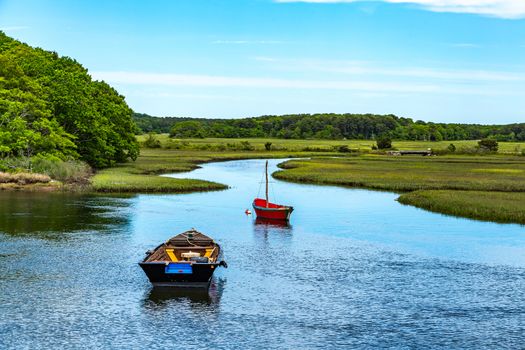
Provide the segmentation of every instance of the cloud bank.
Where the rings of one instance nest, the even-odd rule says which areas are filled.
[[[510,91],[505,88],[495,91],[493,87],[479,86],[468,84],[454,84],[450,85],[437,83],[406,81],[378,81],[350,79],[340,80],[313,80],[249,77],[220,76],[185,74],[171,74],[144,72],[116,71],[99,71],[91,73],[94,79],[101,80],[114,84],[145,86],[155,86],[159,87],[166,86],[188,88],[250,88],[283,89],[330,90],[352,91],[360,93],[369,93],[410,94],[417,93],[434,94],[438,93],[447,94],[481,95],[492,96],[500,94],[522,94],[522,88],[515,89]],[[432,72],[415,72],[416,77],[422,74],[426,76],[436,74]],[[494,77],[482,77],[482,81],[485,78],[494,79]]]
[[[116,84],[149,85],[166,86],[197,87],[228,87],[251,88],[270,88],[293,89],[350,90],[363,91],[409,93],[420,92],[434,92],[439,91],[439,87],[435,85],[422,83],[384,82],[357,81],[339,80],[335,81],[303,80],[272,78],[245,77],[218,76],[183,74],[169,74],[142,72],[114,71],[99,71],[92,73],[93,78]]]
[[[516,19],[525,18],[525,0],[274,0],[275,2],[282,3],[300,2],[325,4],[332,3],[349,3],[369,1],[405,4],[411,4],[420,6],[425,9],[432,11],[439,12],[466,13],[482,15],[510,19]]]

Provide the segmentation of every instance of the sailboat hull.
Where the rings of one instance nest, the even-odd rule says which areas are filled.
[[[290,216],[294,209],[290,206],[285,206],[272,203],[260,198],[256,198],[253,203],[253,207],[257,217],[258,218],[277,220],[282,220],[286,221],[290,219]]]

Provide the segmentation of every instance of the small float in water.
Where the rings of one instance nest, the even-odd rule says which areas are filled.
[[[268,197],[268,161],[266,161],[265,170],[265,199],[260,198],[256,198],[253,202],[253,207],[255,212],[258,219],[280,220],[289,221],[290,216],[294,209],[292,206],[281,205],[270,202]]]
[[[220,246],[211,238],[193,229],[175,236],[158,246],[153,250],[146,253],[146,257],[139,264],[146,274],[151,283],[155,286],[186,287],[194,287],[207,288],[214,272],[218,266],[227,267],[226,261],[221,260],[222,254]]]

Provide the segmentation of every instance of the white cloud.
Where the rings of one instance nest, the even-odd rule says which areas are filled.
[[[126,96],[140,97],[152,99],[152,98],[159,99],[183,99],[206,100],[227,100],[236,101],[240,99],[236,96],[229,95],[211,94],[187,93],[183,93],[167,91],[144,91],[143,89],[139,89],[141,90],[128,92]]]
[[[5,27],[0,27],[0,31],[9,32],[13,32],[27,29],[31,28],[28,26],[3,26]]]
[[[189,88],[251,88],[284,89],[331,90],[351,91],[362,93],[374,93],[403,94],[409,93],[452,94],[479,95],[487,96],[502,95],[523,95],[523,88],[501,88],[495,89],[491,86],[479,86],[475,84],[454,84],[448,85],[441,83],[430,83],[407,81],[382,81],[347,79],[343,80],[307,80],[274,78],[242,77],[181,74],[167,74],[143,72],[113,71],[101,71],[91,73],[95,79],[107,81],[112,84],[123,85],[152,86],[165,86]]]
[[[262,56],[258,56],[253,58],[254,60],[262,62],[274,62],[278,61],[278,59],[270,57]]]
[[[281,59],[266,57],[263,59],[256,57],[255,60],[265,63],[274,65],[277,69],[289,71],[299,71],[310,72],[314,71],[321,72],[351,75],[365,75],[369,78],[373,76],[392,77],[396,77],[404,79],[414,78],[419,79],[456,82],[469,82],[474,83],[483,81],[490,82],[525,82],[525,74],[519,74],[515,72],[486,70],[464,69],[453,69],[418,67],[403,67],[387,66],[383,65],[379,66],[375,62],[353,61],[333,60]]]
[[[108,83],[119,84],[194,87],[231,87],[254,88],[269,88],[298,89],[347,90],[381,92],[438,92],[439,86],[431,84],[392,82],[380,82],[366,81],[344,80],[326,81],[328,80],[303,80],[271,78],[218,76],[202,75],[174,74],[167,74],[143,72],[109,71],[91,72],[95,79],[107,81]]]
[[[216,44],[237,45],[267,45],[280,44],[284,43],[283,41],[273,40],[216,40],[211,43]]]
[[[460,48],[481,48],[481,46],[477,44],[469,43],[452,43],[454,44],[450,44],[450,46]]]
[[[506,18],[510,19],[525,18],[525,0],[372,0],[373,1],[379,1],[391,3],[410,4],[414,4],[431,11],[440,12],[467,13]],[[366,1],[370,0],[273,0],[279,3],[301,2],[314,3],[349,3]]]

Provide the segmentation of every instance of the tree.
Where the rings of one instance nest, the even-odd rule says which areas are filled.
[[[170,132],[170,137],[185,138],[201,138],[205,137],[205,132],[203,127],[201,123],[197,121],[184,121],[178,123],[173,126]]]
[[[478,142],[479,149],[490,152],[497,152],[499,147],[498,143],[496,140],[492,139],[483,139]]]
[[[0,119],[0,132],[2,140],[1,153],[8,156],[33,156],[39,154],[50,154],[61,159],[70,158],[79,158],[98,168],[105,167],[137,157],[139,149],[134,134],[136,127],[132,119],[132,112],[121,95],[104,82],[93,81],[85,68],[71,58],[61,57],[56,53],[34,48],[10,38],[0,31]]]
[[[392,148],[392,143],[391,139],[387,136],[381,136],[376,139],[377,148],[380,149],[388,149]]]

